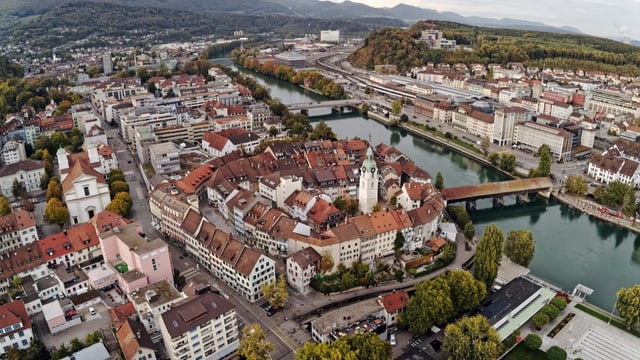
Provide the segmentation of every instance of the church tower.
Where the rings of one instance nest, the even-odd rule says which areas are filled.
[[[369,147],[366,153],[366,158],[361,167],[360,182],[359,184],[358,195],[360,210],[366,214],[371,212],[378,199],[378,170],[375,162],[373,158],[373,150]]]

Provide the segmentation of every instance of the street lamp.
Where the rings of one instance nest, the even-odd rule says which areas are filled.
[[[618,299],[618,295],[616,292],[616,299],[613,306],[609,317],[608,324],[609,325],[610,325],[613,315],[613,313],[617,304]]]

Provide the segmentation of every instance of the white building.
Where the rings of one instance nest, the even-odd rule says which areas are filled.
[[[366,158],[361,166],[360,183],[358,190],[358,195],[360,210],[365,213],[370,213],[375,205],[377,204],[378,198],[378,185],[379,179],[377,170],[377,166],[373,158],[373,151],[369,147],[366,153]]]
[[[75,224],[87,222],[95,215],[104,210],[111,201],[109,187],[103,175],[89,166],[87,162],[83,160],[77,160],[62,182],[63,197],[69,211],[71,225]]]
[[[519,107],[505,107],[503,108],[496,108],[494,115],[492,142],[502,146],[507,146],[511,145],[514,138],[515,129],[517,124],[526,120],[526,110]]]
[[[148,146],[149,155],[149,159],[156,173],[161,175],[174,173],[180,171],[180,164],[179,149],[177,145],[172,142],[167,142],[165,143],[153,144]]]
[[[6,355],[9,348],[27,349],[34,338],[31,322],[27,313],[23,300],[20,299],[0,306],[0,355]]]
[[[339,43],[340,41],[340,31],[338,30],[322,30],[320,33],[320,41],[323,42],[328,42]]]
[[[10,140],[5,143],[2,149],[2,165],[7,166],[13,164],[18,163],[27,159],[25,150],[24,143],[21,141]]]
[[[142,323],[146,331],[150,333],[159,329],[160,318],[161,314],[171,309],[172,305],[185,299],[186,295],[177,291],[173,285],[166,280],[161,281],[151,284],[133,291],[129,296],[136,310],[140,323]]]
[[[161,316],[160,327],[167,355],[173,360],[200,359],[216,360],[224,358],[237,350],[239,344],[238,323],[237,325],[235,306],[220,295],[208,293],[190,299],[180,304],[175,305]]]
[[[8,198],[13,197],[13,185],[16,180],[23,185],[27,192],[35,191],[40,189],[40,182],[41,178],[45,173],[44,162],[42,161],[28,159],[24,161],[6,166],[0,167],[0,190],[2,191],[2,195]]]
[[[288,284],[299,293],[304,295],[311,291],[310,284],[311,280],[320,270],[320,263],[322,256],[315,250],[311,247],[307,247],[290,255],[286,260],[286,271]]]
[[[571,147],[573,138],[573,134],[565,130],[529,121],[516,125],[515,141],[516,143],[532,151],[537,151],[543,145],[548,145],[551,151],[552,155],[555,159],[565,161],[569,159],[571,154]]]

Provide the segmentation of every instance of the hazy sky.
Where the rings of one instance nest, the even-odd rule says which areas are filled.
[[[432,1],[426,0],[350,0],[376,7],[392,7],[399,3],[443,11],[452,11],[464,16],[478,16],[494,18],[511,18],[541,22],[553,26],[572,26],[585,33],[601,36],[620,36],[627,35],[634,39],[640,40],[640,27],[638,23],[640,16],[640,0],[532,0],[436,0]],[[340,0],[330,0],[336,2],[343,2]]]

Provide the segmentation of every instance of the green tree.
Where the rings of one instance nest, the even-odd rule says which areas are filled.
[[[116,196],[104,209],[120,215],[124,217],[126,217],[130,208],[130,207],[126,202],[116,197],[120,194],[124,194],[129,195],[128,193],[121,193],[123,192],[116,194]]]
[[[539,161],[538,166],[535,172],[536,176],[544,177],[549,176],[551,170],[552,158],[550,149],[548,145],[544,144],[538,149]]]
[[[44,214],[45,220],[50,223],[56,223],[61,227],[69,221],[69,212],[62,202],[62,201],[56,198],[50,198],[45,207]]]
[[[455,313],[461,313],[469,311],[477,307],[487,294],[487,290],[484,283],[476,279],[468,272],[464,270],[453,270],[445,276],[450,289],[450,298],[452,299]]]
[[[85,346],[90,346],[102,340],[102,336],[100,332],[99,331],[95,331],[88,334],[87,335],[84,342],[87,345]]]
[[[51,355],[51,359],[54,360],[59,360],[71,354],[65,344],[63,342]]]
[[[448,325],[445,329],[445,335],[443,346],[450,360],[478,360],[495,359],[501,354],[502,346],[498,333],[489,323],[486,318],[480,315],[470,317],[465,317],[454,323]]]
[[[469,222],[465,224],[463,229],[463,233],[466,238],[470,240],[475,236],[475,228],[472,222]]]
[[[498,270],[501,260],[504,238],[502,230],[494,224],[490,224],[486,229],[478,244],[476,251],[475,264],[475,270],[474,274],[477,279],[485,283],[486,287],[490,287],[497,276]]]
[[[17,180],[19,179],[15,178],[12,184],[12,193],[14,197],[22,197],[26,195],[26,189],[23,184],[23,183],[19,181]]]
[[[97,78],[100,72],[100,68],[96,66],[88,66],[86,69],[86,73],[88,74],[90,78]]]
[[[501,159],[500,153],[496,152],[492,152],[488,154],[487,160],[494,166],[498,166],[500,162],[500,157]]]
[[[276,282],[268,283],[263,284],[261,288],[262,293],[272,307],[278,309],[283,308],[285,304],[288,297],[287,287],[287,283],[284,277],[281,274]]]
[[[568,175],[567,179],[564,187],[567,192],[582,196],[586,195],[588,189],[588,185],[586,179],[578,175]]]
[[[620,315],[625,321],[628,328],[637,328],[640,324],[640,285],[636,285],[630,288],[622,288],[617,291],[617,300],[615,306]]]
[[[129,192],[129,188],[128,184],[124,181],[114,181],[110,183],[109,188],[110,188],[111,198],[113,199],[117,193],[123,192],[127,193]]]
[[[481,141],[481,145],[480,145],[482,152],[486,157],[487,154],[491,144],[491,140],[488,136],[484,136]]]
[[[57,149],[66,147],[66,146],[70,144],[70,142],[69,138],[65,133],[57,131],[54,131],[50,136],[50,140],[52,149],[49,150],[52,151],[57,151]]]
[[[524,341],[526,347],[530,350],[538,350],[542,344],[542,340],[539,335],[533,333],[529,333],[526,337]]]
[[[302,347],[296,350],[296,360],[302,360],[349,359],[387,360],[392,358],[392,349],[390,344],[386,341],[382,340],[373,333],[368,332],[342,337],[331,344],[308,342]]]
[[[73,338],[70,342],[71,349],[70,347],[70,349],[72,353],[79,351],[85,347],[84,343],[83,343],[77,338]]]
[[[540,312],[545,314],[548,316],[550,321],[552,321],[559,316],[560,312],[558,308],[551,304],[546,304],[540,311]]]
[[[532,321],[535,327],[540,328],[548,324],[550,321],[549,316],[544,313],[540,312],[533,316]]]
[[[405,241],[404,235],[399,231],[397,231],[396,234],[394,241],[394,249],[397,255],[398,254],[399,255],[404,245]]]
[[[512,173],[515,169],[516,158],[514,154],[510,153],[503,153],[500,158],[499,168],[506,172]]]
[[[391,104],[391,110],[392,114],[397,115],[399,115],[400,114],[402,110],[402,105],[403,107],[401,100],[397,99],[399,100],[394,100]]]
[[[525,267],[528,267],[534,257],[535,249],[535,244],[532,232],[524,229],[518,229],[520,230],[510,231],[507,235],[505,246],[505,254],[514,262]]]
[[[320,270],[321,274],[325,274],[332,270],[334,266],[334,263],[332,255],[329,252],[325,252],[322,257],[320,261]]]
[[[610,183],[606,187],[603,202],[606,205],[612,207],[619,207],[623,205],[625,201],[625,194],[633,192],[633,188],[630,186],[619,181],[615,181]]]
[[[10,203],[9,202],[4,196],[0,195],[0,216],[5,216],[11,213],[13,210]]]
[[[441,172],[437,172],[436,177],[435,186],[438,190],[442,190],[444,187],[444,180],[443,176]]]
[[[455,313],[454,305],[450,295],[451,291],[448,284],[444,278],[440,277],[431,280],[427,280],[417,284],[415,295],[409,299],[403,318],[407,323],[411,332],[422,334],[426,333],[432,326],[442,324]]]
[[[39,186],[41,190],[45,190],[45,192],[48,188],[50,177],[47,173],[43,173],[40,178],[40,186]]]
[[[51,358],[49,353],[46,347],[42,341],[37,339],[32,339],[29,346],[26,350],[25,356],[21,357],[21,360],[48,360]]]
[[[55,181],[50,181],[48,187],[47,186],[46,198],[48,202],[51,198],[55,198],[61,200],[63,195],[62,192],[62,188],[60,184]]]
[[[382,209],[382,205],[380,203],[376,203],[376,205],[375,203],[371,210],[371,213],[375,213],[381,211]]]
[[[237,353],[247,360],[259,360],[270,359],[270,355],[275,349],[274,345],[267,341],[265,334],[259,324],[255,323],[252,323],[245,326],[242,331],[240,342]]]
[[[471,222],[470,216],[463,205],[451,205],[446,208],[447,213],[448,213],[456,224],[461,227],[464,228],[467,223]]]
[[[337,136],[329,126],[322,120],[320,120],[313,129],[309,135],[309,139],[314,140],[330,140],[334,141],[337,140]]]
[[[567,354],[565,350],[557,346],[552,346],[547,350],[546,354],[546,358],[549,360],[564,360],[567,358]]]
[[[108,176],[109,180],[109,184],[111,184],[116,181],[119,181],[126,182],[126,180],[124,174],[121,169],[117,168],[111,170]]]
[[[279,132],[277,128],[273,125],[269,127],[268,132],[271,137],[275,137]]]
[[[561,311],[565,309],[567,305],[567,301],[564,297],[560,296],[556,296],[550,303]]]

